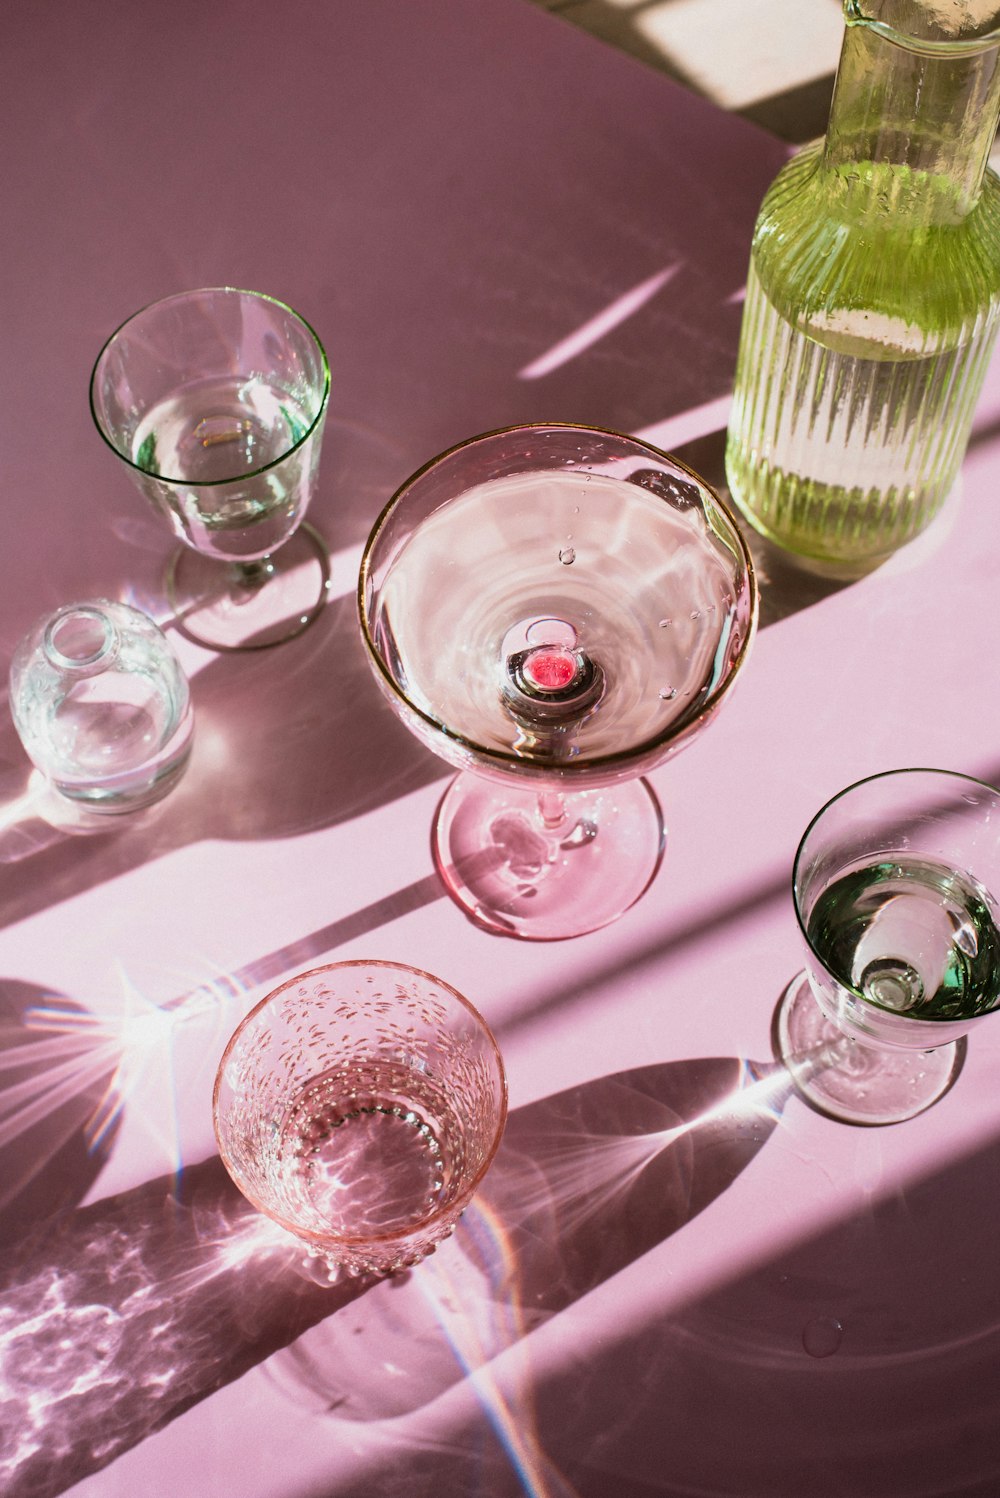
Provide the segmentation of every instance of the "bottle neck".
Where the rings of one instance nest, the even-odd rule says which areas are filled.
[[[120,638],[111,615],[101,602],[66,606],[59,610],[48,623],[42,636],[42,650],[50,666],[64,677],[83,678],[99,674],[114,665],[118,655]]]
[[[825,165],[837,169],[871,165],[908,169],[892,174],[904,187],[912,208],[920,201],[929,217],[963,218],[974,206],[979,197],[1000,114],[1000,36],[996,33],[980,39],[929,38],[896,30],[879,20],[879,10],[890,12],[893,5],[871,0],[847,0],[845,33],[824,150]],[[898,201],[883,201],[882,208],[902,206]]]

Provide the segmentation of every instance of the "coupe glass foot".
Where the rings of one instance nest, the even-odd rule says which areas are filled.
[[[639,778],[602,790],[561,794],[491,782],[472,775],[458,775],[439,804],[433,831],[435,863],[451,896],[479,924],[492,932],[532,940],[560,940],[596,930],[617,919],[645,892],[660,866],[666,841],[662,815],[656,795],[646,781]]]
[[[773,1020],[773,1044],[776,1057],[786,1066],[798,1091],[816,1110],[839,1121],[857,1125],[885,1125],[905,1121],[927,1109],[950,1089],[960,1072],[966,1053],[965,1038],[928,1051],[886,1049],[864,1045],[841,1032],[826,1018],[815,999],[806,975],[795,978],[783,995]]]
[[[244,650],[266,648],[299,635],[319,616],[329,596],[330,560],[325,543],[315,529],[304,522],[269,559],[259,579],[246,579],[231,565],[183,546],[169,561],[165,586],[179,630],[197,643],[215,650]]]

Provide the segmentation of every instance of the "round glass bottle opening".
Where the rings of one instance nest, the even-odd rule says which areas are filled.
[[[72,608],[55,616],[46,627],[43,638],[43,652],[51,665],[59,671],[81,674],[89,674],[110,664],[118,650],[118,634],[110,618],[100,609],[90,606]]]

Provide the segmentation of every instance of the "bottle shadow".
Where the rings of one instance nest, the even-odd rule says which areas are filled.
[[[732,1057],[645,1067],[573,1088],[514,1112],[485,1189],[452,1240],[421,1266],[392,1280],[317,1286],[296,1267],[302,1251],[241,1198],[217,1158],[71,1213],[36,1223],[9,1237],[0,1272],[6,1345],[6,1400],[0,1407],[0,1474],[8,1498],[48,1498],[100,1468],[202,1399],[294,1342],[298,1345],[275,1372],[300,1402],[314,1403],[320,1389],[327,1408],[367,1421],[421,1407],[464,1375],[440,1324],[427,1328],[426,1307],[457,1271],[477,1293],[478,1305],[459,1295],[454,1308],[458,1327],[499,1326],[505,1344],[586,1294],[704,1210],[748,1165],[772,1131],[783,1084],[765,1067],[763,1111],[745,1106],[752,1070]],[[380,1386],[393,1389],[391,1410],[364,1399]],[[403,1348],[407,1358],[388,1381],[378,1371]],[[312,1326],[321,1334],[317,1342],[297,1341]]]

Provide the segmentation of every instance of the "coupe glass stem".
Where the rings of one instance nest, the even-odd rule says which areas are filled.
[[[546,829],[554,831],[561,827],[566,821],[566,811],[564,798],[560,792],[544,790],[538,794],[538,810],[541,821]]]
[[[264,586],[273,576],[275,568],[272,556],[269,555],[249,561],[240,561],[233,564],[238,585],[250,590]]]

